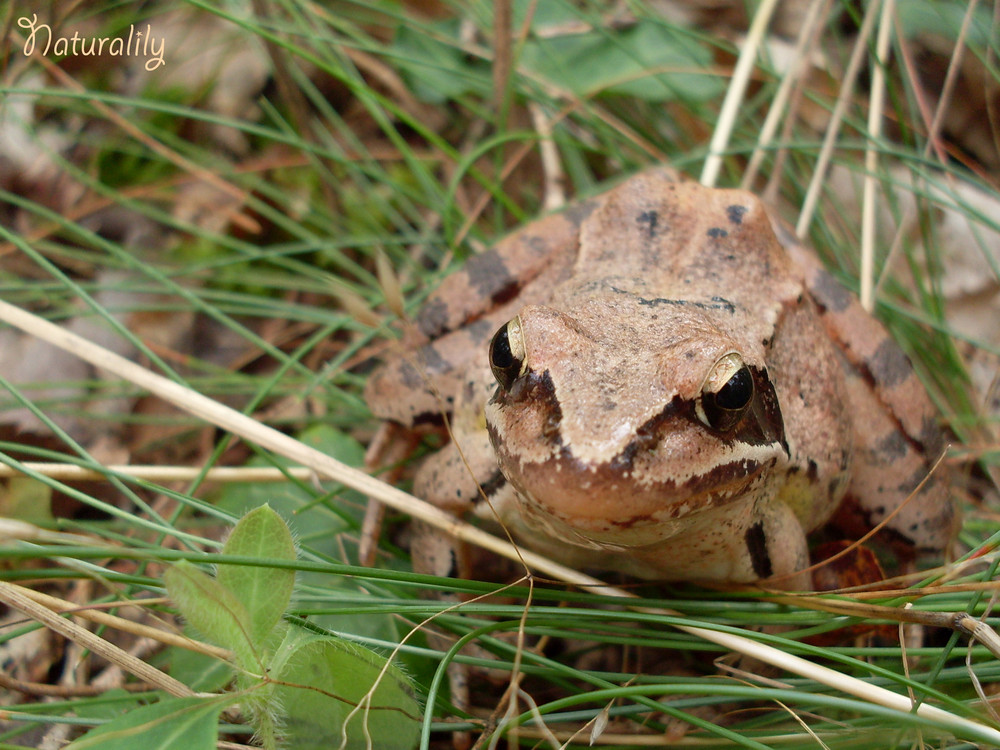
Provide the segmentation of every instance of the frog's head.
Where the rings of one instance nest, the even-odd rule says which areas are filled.
[[[588,303],[594,309],[570,314],[546,306],[529,306],[494,335],[488,358],[499,387],[486,408],[486,421],[502,472],[535,517],[547,516],[584,534],[610,542],[626,539],[635,544],[651,543],[683,531],[682,517],[767,491],[775,468],[787,460],[788,450],[778,401],[759,352],[742,353],[706,318],[667,306],[642,320],[621,296],[592,294]],[[625,321],[612,329],[608,321]]]

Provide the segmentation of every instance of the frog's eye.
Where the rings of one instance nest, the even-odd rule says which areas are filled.
[[[710,428],[722,432],[730,431],[738,424],[750,406],[754,396],[754,381],[751,372],[738,354],[730,352],[718,360],[702,387],[701,393],[695,403],[695,412],[700,421]]]
[[[509,391],[516,377],[523,374],[525,350],[520,320],[515,317],[496,332],[491,341],[489,351],[489,360],[492,373],[502,388]]]

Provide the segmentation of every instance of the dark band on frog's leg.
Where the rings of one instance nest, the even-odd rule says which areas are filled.
[[[507,481],[505,477],[498,469],[490,478],[482,482],[481,487],[482,491],[488,498],[492,498],[496,493],[506,485]]]
[[[748,528],[745,534],[745,540],[754,572],[759,578],[769,578],[773,573],[771,560],[767,550],[767,542],[763,522],[758,521]]]

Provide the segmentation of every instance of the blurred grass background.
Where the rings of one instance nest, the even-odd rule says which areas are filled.
[[[0,108],[0,295],[356,465],[375,426],[359,394],[372,361],[392,347],[398,305],[411,314],[445,274],[511,229],[550,209],[651,164],[666,163],[699,177],[739,53],[758,6],[726,0],[304,3],[257,0],[252,3],[50,3],[42,11],[13,3],[0,6],[4,37]],[[913,604],[928,611],[967,612],[988,622],[997,506],[989,478],[995,469],[1000,235],[996,8],[991,4],[908,0],[880,17],[880,3],[825,2],[774,140],[762,148],[759,171],[746,170],[815,2],[781,2],[766,34],[722,155],[721,185],[749,184],[793,224],[817,164],[838,96],[847,103],[808,238],[841,280],[858,289],[862,178],[874,173],[879,195],[875,249],[879,313],[911,354],[960,441],[950,452],[964,479],[956,490],[966,511],[960,551],[979,550],[982,566],[954,569],[949,584]],[[295,611],[316,624],[381,649],[443,605],[414,598],[426,581],[407,578],[400,519],[391,519],[376,574],[355,566],[363,498],[296,478],[275,484],[143,481],[67,482],[36,476],[3,480],[0,515],[93,540],[91,544],[11,539],[0,545],[1,578],[47,590],[78,604],[158,596],[166,549],[206,563],[226,526],[244,510],[267,501],[289,519],[310,569],[300,572]],[[601,739],[756,746],[910,747],[917,729],[856,702],[831,705],[805,680],[784,681],[797,695],[793,715],[767,702],[788,696],[759,687],[735,698],[731,680],[709,679],[717,649],[585,593],[537,592],[521,626],[524,601],[490,601],[439,615],[434,624],[459,635],[477,631],[497,670],[514,668],[512,644],[489,633],[495,627],[553,640],[546,655],[523,654],[524,688],[547,718],[521,736],[534,747],[545,723],[561,740],[606,721]],[[7,327],[0,331],[0,462],[47,460],[94,467],[125,463],[196,467],[274,465],[276,460]],[[18,713],[0,732],[5,747],[71,738],[78,718],[96,723],[151,697],[92,689],[109,669],[11,611],[0,634],[10,678],[55,689],[47,703],[9,683],[5,698]],[[650,592],[697,622],[727,626],[790,625],[783,644],[830,631],[818,658],[858,657],[887,671],[873,675],[855,662],[837,667],[879,683],[905,685],[899,645],[855,638],[839,630],[857,618],[685,587]],[[971,674],[990,692],[999,665],[982,646],[972,647],[969,674],[964,638],[936,629],[923,646],[907,647],[912,687],[958,711],[988,717]],[[174,647],[162,651],[125,633],[106,633],[200,690],[220,689],[225,674]],[[487,726],[505,711],[504,677],[478,686],[476,716],[456,715],[444,694],[431,700],[437,729]],[[58,49],[58,39],[135,39],[136,32],[163,41],[163,54],[86,55]],[[859,31],[869,13],[890,38],[885,74],[886,110],[874,134],[868,119],[879,64]],[[418,639],[402,649],[405,665],[425,691],[440,659]],[[379,253],[388,259],[402,293],[389,293],[375,266]],[[845,89],[845,69],[860,44],[860,75]],[[144,556],[104,561],[107,542]],[[172,618],[169,604],[154,604],[141,617]],[[436,581],[435,586],[483,592],[481,585]],[[934,747],[969,747],[960,740],[938,739]]]

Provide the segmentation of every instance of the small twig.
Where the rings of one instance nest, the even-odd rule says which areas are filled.
[[[861,241],[860,304],[870,314],[874,307],[874,262],[876,238],[876,203],[878,183],[876,175],[879,157],[878,141],[882,131],[882,118],[885,96],[885,67],[888,63],[889,42],[891,38],[892,18],[895,0],[884,0],[879,24],[870,99],[863,190]]]
[[[71,614],[94,623],[106,626],[141,637],[152,639],[164,645],[182,648],[225,660],[231,659],[231,655],[228,650],[217,647],[171,632],[155,628],[101,611],[94,605],[83,608],[68,601],[27,588],[18,587],[23,595],[34,602],[56,613],[63,614]],[[102,603],[100,607],[138,607],[150,604],[152,601],[133,602],[125,601],[106,604]]]
[[[266,467],[218,467],[206,470],[197,467],[140,465],[109,465],[99,470],[72,464],[24,462],[23,467],[31,472],[62,481],[102,481],[115,477],[161,483],[176,482],[188,482],[197,479],[226,483],[245,482],[254,483],[287,481],[289,477],[303,481],[316,480],[316,473],[307,467],[292,467],[285,469]],[[8,465],[0,465],[0,479],[26,475],[21,471]]]
[[[77,697],[94,697],[102,695],[107,692],[107,688],[101,686],[89,685],[67,686],[18,680],[0,671],[0,687],[29,695],[61,698],[65,699]],[[143,683],[125,683],[117,688],[132,692],[143,692],[158,689],[155,686]]]
[[[509,105],[509,91],[513,58],[513,37],[512,26],[513,12],[511,0],[497,0],[494,2],[493,23],[492,108],[496,118],[495,124],[497,132],[503,132],[506,128]]]
[[[792,59],[770,106],[753,152],[744,173],[740,186],[744,189],[752,189],[757,172],[777,129],[793,91],[793,85],[801,81],[809,69],[812,46],[821,27],[821,23],[831,0],[811,3],[804,20],[792,55]]]
[[[851,98],[855,81],[859,72],[867,50],[867,42],[878,11],[879,3],[874,1],[868,8],[841,84],[841,89],[834,107],[808,190],[802,207],[795,231],[797,237],[804,238],[807,234],[822,190],[826,183],[826,173],[835,147],[846,108]]]
[[[985,625],[985,621],[990,615],[997,601],[997,595],[995,591],[980,620],[976,620],[970,616],[963,613],[962,619],[963,626],[968,625],[968,620],[975,620],[976,624],[971,626],[969,631],[970,639],[966,653],[966,667],[975,690],[980,699],[982,705],[988,710],[994,721],[1000,721],[1000,716],[990,699],[986,694],[981,683],[972,666],[972,647],[975,640],[980,640],[996,656],[997,636],[995,631]],[[984,636],[993,643],[993,648],[982,640]]]
[[[130,672],[141,680],[157,687],[176,697],[192,697],[198,694],[181,682],[105,640],[77,624],[35,601],[27,589],[0,580],[0,600],[6,604],[68,639]]]
[[[746,39],[743,44],[720,113],[709,147],[709,153],[702,171],[701,184],[710,187],[714,187],[722,165],[722,155],[726,148],[742,101],[759,48],[777,4],[777,0],[764,0],[757,8]]]
[[[545,184],[543,206],[544,211],[554,211],[564,206],[566,202],[565,183],[565,177],[557,149],[552,137],[552,126],[550,121],[539,104],[532,102],[527,106],[534,126],[539,136],[538,142]]]
[[[901,57],[908,74],[913,83],[914,97],[924,122],[928,123],[926,141],[922,157],[927,160],[932,150],[943,165],[947,162],[947,154],[940,140],[940,131],[945,114],[948,112],[955,86],[961,72],[961,63],[968,34],[979,0],[971,0],[958,35],[933,115],[928,113],[925,93],[921,85],[909,46],[902,37],[898,13],[894,21],[900,41]],[[875,286],[874,294],[877,295],[887,275],[885,271],[891,267],[906,235],[914,223],[916,215],[917,191],[914,187],[914,204],[908,204],[904,214],[898,225],[881,274]],[[954,181],[953,175],[945,169],[942,176],[950,182]],[[966,214],[966,221],[972,221]]]
[[[980,620],[964,612],[952,614],[952,626],[959,631],[978,641],[990,651],[996,658],[1000,658],[1000,638],[994,630]]]
[[[922,611],[907,607],[891,607],[861,602],[812,595],[806,596],[774,594],[767,600],[799,607],[839,615],[869,619],[882,619],[902,624],[906,623],[955,630],[976,639],[994,655],[1000,659],[1000,637],[987,625],[963,612]],[[878,592],[888,597],[890,592]],[[906,595],[910,592],[904,592],[899,595]]]

